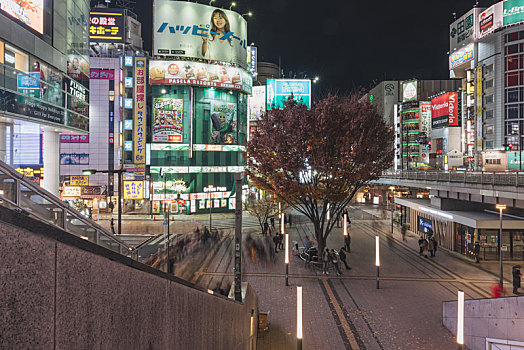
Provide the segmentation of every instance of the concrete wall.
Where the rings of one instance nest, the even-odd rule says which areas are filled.
[[[245,303],[238,303],[221,296],[208,294],[205,290],[196,288],[187,282],[153,269],[47,225],[0,207],[0,317],[0,349],[225,349],[255,349],[257,322],[257,297],[248,286]],[[251,337],[251,313],[253,309],[254,315],[253,325],[254,333]]]
[[[490,338],[520,342],[524,342],[524,296],[518,297],[511,297],[487,299],[469,300],[465,301],[464,313],[465,317],[464,322],[464,330],[465,344],[469,350],[486,350],[486,338]],[[443,325],[456,336],[457,302],[455,301],[443,302]]]

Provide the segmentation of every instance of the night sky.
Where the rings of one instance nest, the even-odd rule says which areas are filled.
[[[324,92],[348,92],[355,89],[368,88],[385,79],[448,79],[449,24],[453,21],[453,11],[460,17],[474,5],[476,1],[454,0],[441,0],[434,2],[415,0],[336,1],[286,0],[239,0],[235,9],[242,14],[252,10],[254,15],[248,19],[248,40],[258,46],[258,60],[278,63],[280,57],[286,77],[302,77],[305,73],[309,77],[320,76],[320,81],[316,88]],[[137,0],[134,9],[143,25],[143,34],[146,50],[151,50],[152,4],[151,0]],[[228,8],[231,1],[217,0],[212,5]],[[494,1],[485,0],[479,2],[479,7],[489,7]]]

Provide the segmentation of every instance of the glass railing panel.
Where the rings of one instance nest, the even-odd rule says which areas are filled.
[[[4,172],[0,171],[0,197],[4,198],[14,203],[17,203],[17,185],[16,180],[12,178],[9,174],[7,174]]]

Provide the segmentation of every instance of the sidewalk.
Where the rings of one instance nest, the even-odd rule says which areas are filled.
[[[461,254],[446,249],[439,246],[437,252],[437,257],[433,258],[435,262],[453,271],[457,270],[457,262],[460,261],[460,271],[456,272],[463,278],[467,278],[478,269],[488,273],[492,276],[493,282],[498,282],[500,271],[499,260],[488,260],[490,261],[481,260],[480,263],[475,263],[475,261]],[[511,292],[512,284],[512,266],[517,265],[524,266],[524,261],[503,261],[503,269],[504,285],[507,291]],[[418,242],[419,237],[415,232],[407,230],[406,241],[403,242],[415,251],[419,251]],[[391,218],[384,220],[380,218],[381,227],[382,232],[391,236]],[[378,218],[381,217],[382,211],[378,209],[367,208],[362,210]],[[394,239],[400,242],[402,238],[399,228],[394,224]]]

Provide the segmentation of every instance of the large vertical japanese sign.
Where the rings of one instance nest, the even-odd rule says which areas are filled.
[[[482,151],[482,131],[483,125],[482,127],[483,94],[483,80],[482,82],[483,71],[482,66],[477,67],[476,86],[476,136],[476,143],[477,151]]]
[[[135,57],[135,73],[134,77],[135,81],[134,98],[135,101],[134,106],[134,137],[133,158],[133,162],[137,168],[145,167],[146,155],[145,120],[146,122],[146,86],[145,82],[146,76],[146,57]]]

